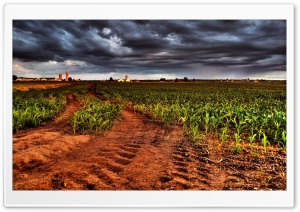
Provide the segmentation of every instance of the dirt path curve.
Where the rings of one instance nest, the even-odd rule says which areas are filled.
[[[83,135],[73,134],[69,123],[73,113],[82,107],[72,94],[67,94],[67,107],[56,119],[38,128],[23,130],[13,135],[13,190],[20,190],[271,190],[286,190],[286,155],[275,148],[269,148],[269,152],[261,154],[260,146],[253,149],[245,146],[243,152],[237,155],[231,153],[232,144],[228,143],[221,146],[216,137],[208,136],[196,145],[191,143],[179,126],[165,127],[153,123],[147,118],[129,109],[124,109],[121,115],[121,119],[109,130],[105,134]]]
[[[209,165],[203,158],[208,153],[203,148],[184,141],[181,127],[163,127],[155,124],[145,117],[126,109],[121,113],[122,119],[104,135],[74,135],[68,123],[74,112],[80,108],[79,104],[71,93],[68,97],[68,104],[65,111],[56,119],[47,125],[35,129],[23,130],[13,136],[13,189],[20,190],[51,190],[55,189],[72,190],[183,190],[188,189],[221,190],[223,185],[219,179],[217,184],[214,176],[218,171]]]

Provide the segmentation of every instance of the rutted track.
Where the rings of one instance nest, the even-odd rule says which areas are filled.
[[[69,94],[66,109],[58,118],[44,126],[33,129],[23,130],[13,136],[13,189],[18,190],[213,190],[234,189],[238,190],[251,189],[268,189],[268,184],[261,186],[255,177],[249,177],[246,173],[250,171],[252,176],[268,169],[269,165],[275,163],[284,163],[284,158],[269,157],[268,162],[255,156],[237,160],[234,155],[223,152],[215,148],[210,148],[215,144],[210,140],[205,140],[200,144],[196,145],[191,143],[184,135],[180,126],[165,127],[152,123],[149,119],[128,109],[123,110],[120,121],[104,134],[84,135],[73,135],[69,121],[75,111],[81,107],[72,94]],[[274,189],[285,189],[281,178],[272,177],[270,180]],[[271,168],[268,176],[273,176]]]

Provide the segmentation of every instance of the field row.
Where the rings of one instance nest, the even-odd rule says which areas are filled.
[[[111,98],[120,102],[124,102],[135,110],[151,116],[154,122],[162,123],[168,125],[182,125],[185,132],[189,135],[192,141],[196,141],[200,139],[205,135],[210,134],[217,134],[222,144],[227,140],[234,140],[236,144],[234,151],[240,152],[240,142],[248,141],[251,146],[255,142],[261,142],[266,150],[267,144],[279,144],[284,150],[286,147],[286,96],[285,85],[280,85],[267,84],[258,86],[251,84],[230,84],[226,83],[222,84],[205,83],[185,84],[175,84],[152,83],[150,84],[132,84],[124,85],[116,84],[98,85],[95,89],[96,92],[106,98]]]
[[[82,108],[76,112],[70,123],[74,132],[87,133],[100,131],[109,129],[120,115],[123,104],[135,111],[151,117],[152,121],[158,123],[166,125],[181,125],[191,141],[196,142],[209,134],[217,135],[221,143],[234,140],[235,144],[234,153],[241,152],[240,142],[248,142],[251,147],[255,143],[261,143],[266,151],[267,145],[280,145],[284,151],[287,145],[286,130],[286,85],[279,83],[274,84],[270,83],[253,84],[249,83],[137,83],[82,83],[75,85],[45,90],[21,92],[14,92],[13,105],[13,127],[14,131],[29,127],[35,127],[59,114],[64,108],[66,103],[65,94],[71,92],[75,94],[76,99],[81,102]],[[114,100],[117,104],[103,103],[100,99]],[[98,95],[101,99],[88,95],[88,91]]]
[[[62,88],[43,90],[33,90],[25,92],[14,92],[13,99],[13,131],[16,132],[23,129],[39,126],[59,115],[64,109],[67,103],[66,94],[71,93],[79,100],[82,105],[81,109],[75,112],[70,122],[74,133],[87,133],[104,131],[110,128],[113,124],[115,120],[119,118],[121,111],[121,106],[112,104],[100,102],[98,98],[87,95],[88,86],[84,86],[74,86]]]

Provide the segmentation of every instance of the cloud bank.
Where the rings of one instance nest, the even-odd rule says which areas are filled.
[[[76,76],[83,79],[106,79],[112,76],[118,78],[128,74],[133,78],[145,79],[162,77],[171,78],[186,76],[190,78],[206,79],[211,78],[277,78],[284,79],[286,72],[286,22],[282,20],[135,20],[13,20],[13,74],[20,76],[55,76],[65,71],[69,71],[70,76]]]

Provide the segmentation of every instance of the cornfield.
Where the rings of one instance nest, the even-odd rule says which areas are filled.
[[[153,122],[161,123],[167,125],[182,125],[184,130],[190,137],[192,141],[196,141],[208,134],[218,135],[220,142],[223,143],[227,140],[236,140],[236,145],[235,152],[241,152],[239,142],[248,142],[251,146],[254,141],[262,143],[265,147],[269,144],[277,144],[284,149],[286,148],[286,95],[285,84],[280,84],[264,83],[260,85],[248,83],[228,83],[182,83],[178,84],[174,83],[147,83],[102,85],[97,87],[96,91],[100,94],[104,94],[117,101],[123,102],[136,111],[151,116]]]
[[[286,85],[282,83],[255,83],[207,82],[203,83],[95,83],[91,84],[84,83],[76,85],[40,91],[31,90],[24,92],[13,92],[13,128],[14,132],[25,128],[38,126],[47,120],[51,119],[63,110],[66,104],[65,93],[74,93],[77,100],[81,102],[82,108],[75,112],[70,122],[74,133],[78,132],[83,133],[107,131],[120,116],[123,105],[134,111],[149,116],[154,123],[166,125],[180,125],[192,142],[196,142],[208,135],[215,135],[221,144],[230,141],[236,142],[233,151],[238,154],[241,150],[240,142],[248,142],[250,147],[255,143],[260,143],[266,151],[267,145],[278,145],[285,150],[287,145],[286,114]],[[87,95],[87,90],[92,90],[99,98]],[[108,103],[101,100],[114,100],[114,104]]]

